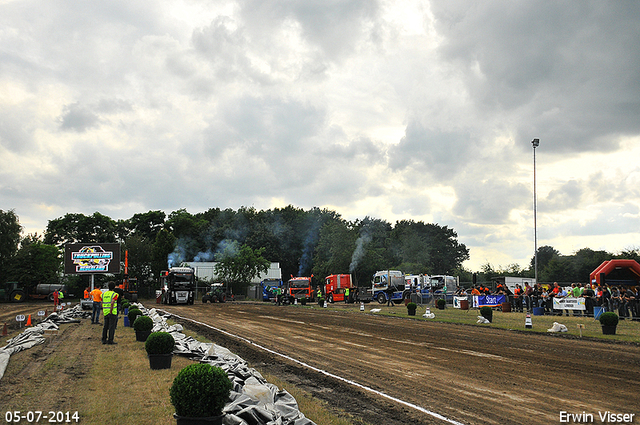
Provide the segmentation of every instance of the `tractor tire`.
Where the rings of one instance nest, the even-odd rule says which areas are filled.
[[[377,296],[377,300],[379,304],[383,304],[387,302],[387,300],[385,294],[381,293],[380,292]]]
[[[205,297],[202,298],[202,303],[205,304],[207,303],[207,298]]]
[[[20,290],[15,290],[17,291],[12,292],[10,298],[12,303],[24,302],[26,299],[26,294],[24,291]]]

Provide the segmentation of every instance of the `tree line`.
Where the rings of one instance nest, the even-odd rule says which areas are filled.
[[[467,247],[458,241],[458,236],[454,229],[436,224],[403,219],[392,225],[387,221],[370,217],[348,221],[334,211],[316,208],[306,210],[290,206],[266,210],[244,207],[237,210],[213,208],[195,215],[181,208],[168,214],[158,210],[134,214],[130,219],[116,220],[97,212],[91,215],[71,213],[49,221],[44,235],[31,234],[23,237],[19,219],[13,210],[0,211],[0,281],[20,281],[26,284],[59,282],[62,274],[62,253],[66,243],[120,243],[123,251],[128,251],[130,277],[136,277],[142,285],[155,288],[160,271],[187,261],[224,261],[230,258],[246,263],[263,265],[265,261],[279,262],[284,281],[293,276],[313,276],[316,284],[329,274],[350,273],[360,285],[367,284],[376,270],[397,269],[410,274],[446,274],[459,276],[461,282],[472,282],[473,272],[462,267],[462,263],[470,257]],[[549,245],[538,249],[538,281],[585,282],[590,272],[604,261],[614,258],[639,259],[638,251],[633,249],[616,254],[584,248],[571,255],[563,255]],[[514,264],[497,269],[487,262],[476,274],[477,281],[489,281],[499,275],[534,277],[534,257],[526,269]],[[226,267],[227,275],[238,284],[247,284],[240,267]],[[86,284],[80,277],[66,276],[67,283],[81,288]]]
[[[57,279],[61,271],[64,245],[70,243],[120,243],[123,251],[128,250],[129,276],[153,286],[162,269],[188,261],[217,261],[237,253],[279,263],[285,280],[292,276],[313,276],[317,282],[333,273],[350,273],[362,284],[368,282],[375,271],[390,268],[402,270],[407,273],[452,274],[462,269],[462,262],[469,258],[468,248],[460,242],[454,229],[436,224],[404,220],[391,224],[384,220],[368,217],[352,221],[346,220],[334,211],[316,208],[306,210],[290,206],[266,210],[243,207],[237,210],[213,208],[195,215],[181,208],[166,215],[162,210],[134,214],[130,219],[116,220],[97,212],[91,215],[72,213],[49,221],[44,235],[28,235],[22,239],[18,216],[12,211],[0,212],[0,223],[8,232],[2,232],[2,249],[0,253],[0,274],[5,281],[46,283]],[[41,262],[44,255],[50,260]],[[41,259],[30,265],[36,257]]]

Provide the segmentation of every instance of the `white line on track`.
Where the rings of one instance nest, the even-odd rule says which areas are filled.
[[[275,351],[255,343],[248,339],[231,333],[202,322],[187,318],[162,310],[166,313],[187,321],[189,321],[209,328],[247,343],[262,350],[296,363],[304,367],[359,388],[400,404],[414,409],[438,419],[454,425],[464,425],[464,424],[431,411],[422,407],[397,398],[384,393],[356,382],[315,367],[284,354]]]

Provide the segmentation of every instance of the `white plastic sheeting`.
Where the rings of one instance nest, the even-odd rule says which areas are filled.
[[[11,355],[45,342],[44,334],[45,330],[57,330],[60,323],[67,323],[78,322],[81,317],[90,317],[90,313],[83,312],[79,305],[72,308],[56,313],[52,313],[42,322],[32,327],[25,328],[25,330],[17,336],[6,341],[6,345],[0,348],[0,380],[3,376]]]
[[[223,410],[224,415],[223,424],[228,425],[316,425],[306,417],[299,410],[296,400],[285,390],[281,390],[266,381],[259,372],[252,368],[248,367],[245,361],[227,349],[212,343],[203,343],[181,333],[183,329],[180,324],[169,326],[166,322],[166,318],[162,316],[154,309],[147,310],[140,304],[136,304],[144,313],[153,319],[154,325],[153,332],[162,331],[171,333],[176,343],[174,353],[197,359],[202,363],[206,363],[219,367],[225,371],[233,384],[229,402]]]

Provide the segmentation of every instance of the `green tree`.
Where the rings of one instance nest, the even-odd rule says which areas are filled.
[[[174,235],[169,231],[164,228],[157,233],[152,249],[152,256],[151,271],[155,279],[158,279],[162,270],[167,270],[168,266],[168,257],[174,250],[176,239]]]
[[[538,270],[539,272],[544,269],[551,260],[560,256],[560,252],[551,246],[546,245],[538,248],[537,254],[538,258]],[[530,268],[533,272],[535,263],[535,254],[530,261]]]
[[[134,214],[131,218],[125,221],[125,226],[130,233],[131,236],[137,236],[143,238],[148,241],[154,242],[159,231],[164,227],[166,215],[163,211],[156,210],[145,213]]]
[[[10,210],[6,211],[0,210],[0,280],[5,281],[6,271],[12,258],[17,254],[22,228],[19,222],[19,219],[14,210]]]
[[[57,283],[62,269],[62,251],[55,246],[37,242],[27,244],[21,248],[12,260],[9,268],[8,277],[10,281],[17,281],[25,285],[31,289],[40,283]]]
[[[214,268],[214,272],[219,278],[228,283],[232,284],[236,293],[240,293],[250,283],[252,279],[267,271],[271,263],[262,256],[265,249],[261,248],[255,251],[247,245],[243,245],[238,248],[238,242],[232,241],[225,246],[223,250],[216,254],[216,259],[217,263]]]
[[[312,272],[321,282],[327,275],[334,274],[353,273],[356,269],[350,268],[352,261],[358,235],[357,231],[352,228],[347,221],[341,219],[328,222],[324,224],[319,233],[319,239],[315,249],[314,262]],[[357,263],[353,263],[357,268]]]
[[[83,214],[73,213],[67,214],[63,217],[49,221],[44,236],[44,243],[61,247],[70,243],[113,243],[117,242],[118,230],[118,226],[116,222],[110,218],[96,211],[93,215],[87,216]]]
[[[140,236],[132,236],[126,240],[123,247],[123,251],[128,253],[128,272],[129,278],[137,278],[140,287],[148,287],[153,278],[152,268],[153,262],[153,252],[154,244],[149,241],[146,237]],[[124,273],[124,269],[121,271]]]

